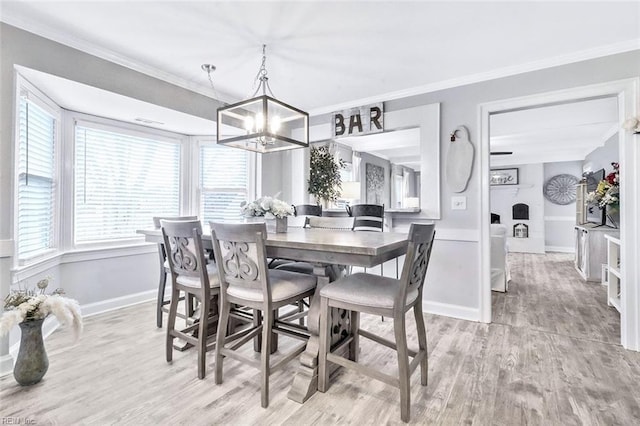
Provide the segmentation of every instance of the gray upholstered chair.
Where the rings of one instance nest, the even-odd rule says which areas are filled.
[[[427,346],[426,332],[422,309],[422,299],[423,287],[435,233],[435,224],[412,224],[409,234],[409,245],[400,280],[362,273],[358,273],[344,277],[323,287],[320,293],[320,315],[319,390],[324,393],[329,387],[329,375],[328,362],[332,362],[359,372],[386,383],[400,388],[401,419],[407,423],[410,418],[410,375],[420,364],[421,372],[421,384],[426,387],[428,375]],[[397,351],[398,367],[398,376],[392,376],[356,362],[360,335]],[[351,311],[351,360],[331,353],[330,341],[331,327],[330,317],[332,307]],[[361,312],[393,318],[395,342],[389,341],[359,328],[359,316]],[[405,323],[405,315],[412,307],[417,327],[418,352],[408,349]],[[409,356],[414,359],[409,363]]]
[[[215,341],[208,333],[210,324],[218,320],[218,310],[217,297],[219,293],[219,281],[217,269],[213,263],[207,264],[202,243],[202,229],[201,224],[198,220],[184,221],[161,220],[161,226],[169,267],[172,277],[172,288],[167,325],[166,344],[166,356],[167,362],[171,362],[173,353],[173,340],[177,337],[197,347],[198,355],[198,378],[203,379],[206,374],[206,352],[214,347]],[[198,322],[187,326],[182,329],[176,329],[177,310],[181,291],[185,293],[185,298],[192,296],[198,300],[200,313]]]
[[[353,217],[323,217],[307,216],[305,222],[304,228],[343,230],[352,230],[354,221]],[[288,264],[279,265],[276,269],[303,273],[308,274],[313,274],[314,265],[306,262],[293,262]],[[341,273],[341,269],[339,265],[332,265],[329,271],[330,280],[335,280]]]
[[[167,259],[164,243],[157,243],[158,249],[160,269],[159,281],[157,298],[156,317],[156,323],[158,328],[162,328],[163,312],[168,312],[168,308],[166,307],[170,302],[170,300],[165,300],[165,293],[167,277],[167,273],[169,272],[169,266]],[[185,220],[197,220],[197,216],[175,216],[173,217],[153,217],[154,228],[158,230],[161,228],[160,220],[172,220],[176,221]],[[185,302],[186,306],[186,310],[185,314],[178,313],[178,316],[186,320],[192,313],[192,309],[191,300]]]
[[[288,271],[268,269],[265,244],[267,233],[265,223],[237,224],[211,223],[213,246],[218,265],[219,278],[221,285],[221,309],[217,335],[215,380],[217,384],[222,383],[224,358],[229,357],[246,363],[261,370],[261,406],[267,408],[269,401],[269,376],[303,351],[308,337],[308,331],[304,327],[277,316],[278,309],[312,296],[316,286],[316,277]],[[234,308],[236,304],[262,312],[262,316],[255,315],[254,327],[229,334],[226,331],[229,317],[240,313]],[[271,359],[272,339],[275,332],[306,341],[298,345],[272,365]],[[260,360],[244,355],[235,350],[257,337],[262,337]],[[300,318],[307,312],[290,315],[287,320],[292,321]]]

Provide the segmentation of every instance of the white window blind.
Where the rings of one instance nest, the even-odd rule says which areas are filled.
[[[18,133],[19,137],[18,158],[18,192],[17,196],[18,210],[18,259],[23,260],[37,255],[53,247],[54,235],[55,171],[56,119],[37,104],[21,97],[19,106]]]
[[[248,171],[249,159],[247,151],[213,144],[201,144],[200,155],[200,187],[201,191],[200,202],[200,213],[204,223],[216,220],[232,220],[241,218],[240,204],[247,200],[248,188]]]
[[[76,243],[114,241],[136,237],[136,230],[151,226],[153,216],[177,216],[180,210],[180,144],[176,142],[160,140],[150,133],[147,138],[108,130],[89,124],[77,123],[75,134],[75,211],[74,234]]]

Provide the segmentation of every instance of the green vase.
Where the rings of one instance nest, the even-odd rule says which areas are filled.
[[[40,382],[46,373],[49,365],[48,358],[45,350],[42,332],[42,326],[44,319],[22,321],[19,325],[21,330],[21,336],[20,347],[13,371],[15,380],[22,386],[29,386]]]

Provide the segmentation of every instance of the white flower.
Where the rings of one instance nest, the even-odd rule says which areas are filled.
[[[24,320],[24,316],[21,310],[15,309],[11,309],[13,310],[5,311],[0,318],[0,336],[7,334],[13,327]]]

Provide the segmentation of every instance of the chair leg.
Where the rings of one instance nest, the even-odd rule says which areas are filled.
[[[319,347],[318,370],[318,390],[325,393],[329,386],[329,372],[327,362],[327,354],[330,350],[330,312],[327,298],[322,297],[320,301],[319,336]]]
[[[399,376],[400,399],[401,417],[402,421],[408,422],[410,418],[410,391],[409,368],[407,344],[405,321],[405,316],[403,312],[400,317],[394,318],[394,331],[397,348],[397,352]]]
[[[221,384],[223,380],[223,357],[222,350],[224,347],[224,342],[227,335],[227,327],[231,305],[226,301],[224,296],[220,295],[221,306],[220,308],[216,340],[216,347],[215,354],[216,352],[215,369],[215,384]]]
[[[179,292],[175,285],[172,288],[170,306],[168,318],[167,323],[166,346],[166,359],[168,363],[172,361],[173,346],[173,342],[174,338],[173,333],[175,328],[175,324],[178,304],[179,302]]]
[[[210,300],[202,300],[200,303],[201,312],[200,321],[198,329],[199,330],[198,343],[198,379],[204,379],[206,374],[206,351],[208,332],[209,313],[210,305]]]
[[[263,408],[267,408],[269,403],[269,387],[270,365],[270,354],[272,334],[272,328],[274,316],[274,311],[264,311],[263,314],[262,337],[261,360],[261,405]]]
[[[359,348],[359,330],[360,316],[360,312],[356,311],[351,311],[350,314],[351,328],[350,333],[351,331],[352,340],[349,346],[349,359],[355,362],[359,361],[358,360]]]
[[[166,288],[167,272],[163,266],[160,274],[158,290],[157,301],[157,314],[156,312],[157,320],[157,328],[162,328],[163,312],[165,289]]]
[[[416,303],[413,309],[416,323],[418,340],[419,344],[419,352],[424,352],[424,356],[422,360],[420,365],[421,373],[421,385],[426,386],[428,382],[428,360],[427,343],[426,328],[421,303]]]

